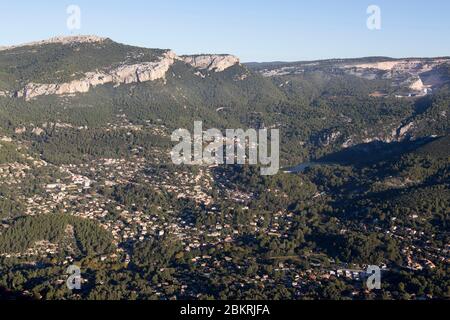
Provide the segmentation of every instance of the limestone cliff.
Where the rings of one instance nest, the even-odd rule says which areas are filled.
[[[348,65],[344,65],[343,67],[348,73],[370,79],[375,79],[379,78],[392,80],[394,84],[407,87],[414,92],[426,93],[428,89],[441,86],[442,84],[446,82],[446,79],[441,79],[436,71],[438,67],[444,64],[450,63],[450,59],[446,58],[438,58],[434,59],[405,59],[379,62],[362,64]]]
[[[36,42],[1,48],[0,54],[9,56],[8,50],[22,48],[16,55],[33,53],[40,57],[40,50],[44,45],[55,44],[66,46],[63,57],[65,57],[64,63],[56,60],[54,64],[51,60],[47,61],[45,81],[41,82],[32,77],[16,80],[12,87],[20,86],[12,92],[0,91],[0,97],[16,97],[30,100],[41,96],[56,95],[70,95],[89,92],[92,88],[102,85],[111,84],[115,86],[159,80],[165,80],[167,73],[176,61],[187,64],[198,70],[194,73],[205,77],[202,71],[221,72],[239,63],[239,59],[231,55],[210,55],[178,56],[173,52],[169,50],[151,49],[121,46],[108,39],[94,36],[73,36],[69,37],[58,37]],[[106,55],[109,62],[104,64],[84,63],[80,62],[78,43],[92,44],[92,48],[86,58],[96,62],[102,59],[102,54]],[[66,74],[64,78],[52,77],[52,73],[69,73],[64,69],[67,63],[70,74]],[[27,64],[23,67],[31,74],[35,71]],[[77,71],[78,65],[90,65],[82,71]],[[70,49],[73,49],[74,65],[70,59],[72,53]],[[58,47],[55,47],[51,52],[57,51]],[[43,50],[45,60],[47,51]],[[20,59],[16,64],[21,65]]]
[[[324,74],[340,76],[344,74],[368,80],[379,80],[383,81],[387,80],[391,83],[393,88],[399,90],[394,95],[399,97],[406,96],[423,96],[442,86],[450,81],[448,75],[441,70],[450,64],[450,57],[443,57],[441,58],[411,58],[401,59],[383,58],[343,59],[339,59],[310,62],[274,63],[250,64],[250,68],[257,71],[265,77],[301,76],[312,73],[316,74],[320,72]]]
[[[186,63],[198,69],[202,69],[210,71],[221,72],[235,65],[240,63],[239,59],[232,55],[196,55],[192,56],[182,56],[181,59]]]
[[[24,89],[17,92],[17,97],[24,97],[27,101],[39,96],[48,95],[60,95],[82,93],[86,93],[92,88],[97,86],[111,83],[117,86],[123,84],[127,84],[151,81],[165,78],[166,73],[178,57],[172,51],[168,51],[162,55],[158,61],[129,65],[123,65],[111,70],[105,71],[88,72],[81,79],[72,81],[67,83],[55,84],[46,84],[30,83],[26,85]]]

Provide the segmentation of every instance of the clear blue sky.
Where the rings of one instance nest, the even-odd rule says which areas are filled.
[[[109,37],[118,42],[154,48],[172,48],[179,54],[200,53],[230,53],[238,55],[243,61],[306,60],[341,57],[355,57],[379,55],[396,57],[415,56],[439,56],[450,55],[450,1],[446,0],[307,0],[135,0],[57,0],[0,0],[0,45],[8,45],[43,39],[58,35],[71,35],[66,25],[68,5],[75,4],[81,8],[81,29],[75,34],[93,34]],[[382,20],[382,30],[372,32],[366,27],[367,7],[374,3],[381,8]]]

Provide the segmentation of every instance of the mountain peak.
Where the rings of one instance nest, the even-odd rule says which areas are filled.
[[[158,80],[166,81],[166,75],[175,63],[183,63],[198,70],[191,73],[207,77],[200,71],[219,73],[240,63],[237,57],[230,55],[211,55],[178,56],[171,50],[140,48],[117,43],[109,39],[91,35],[79,35],[77,36],[62,36],[40,41],[0,49],[0,69],[4,66],[12,70],[2,83],[0,77],[0,97],[22,97],[28,100],[45,95],[71,95],[79,93],[86,93],[96,86],[112,84],[116,87],[125,84],[139,83]],[[9,55],[7,51],[24,47],[13,55]],[[42,62],[38,66],[34,63],[35,59]],[[90,45],[80,47],[81,43]],[[13,71],[21,69],[21,73]],[[46,46],[53,43],[52,47]]]
[[[12,49],[29,46],[37,46],[51,44],[62,44],[64,45],[76,43],[100,43],[105,41],[109,38],[100,37],[93,35],[77,35],[73,36],[59,36],[44,40],[26,43],[18,45],[0,47],[0,51],[10,50]]]

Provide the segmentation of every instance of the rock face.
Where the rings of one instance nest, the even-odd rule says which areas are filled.
[[[22,134],[26,132],[27,131],[26,127],[19,127],[15,129],[15,133],[18,134]]]
[[[313,62],[273,63],[251,64],[251,68],[257,71],[265,77],[277,77],[299,75],[321,72],[328,75],[340,75],[345,74],[369,80],[390,80],[393,87],[399,89],[401,95],[421,96],[427,94],[433,90],[442,86],[450,81],[449,77],[441,70],[443,66],[450,65],[450,58],[446,57],[442,58],[416,58],[398,59],[386,58],[370,59],[371,62],[364,62],[368,59],[357,59],[360,61],[338,59]]]
[[[38,128],[34,128],[32,131],[33,134],[37,136],[39,136],[43,134],[44,132],[45,131],[41,128],[37,127]]]
[[[99,85],[112,84],[116,86],[127,84],[147,82],[161,79],[165,80],[167,73],[176,61],[183,62],[195,68],[199,76],[206,77],[203,70],[214,72],[221,72],[239,63],[239,59],[231,55],[206,55],[184,56],[180,57],[170,50],[154,50],[147,61],[135,58],[145,56],[143,52],[137,54],[135,48],[129,47],[129,52],[118,61],[114,62],[114,67],[94,67],[80,75],[76,79],[64,82],[47,80],[45,84],[31,79],[25,82],[13,92],[0,92],[0,97],[16,97],[30,100],[41,96],[56,95],[71,95],[79,93],[85,93]],[[22,47],[24,52],[39,53],[39,47],[50,44],[58,44],[62,46],[84,43],[91,44],[97,49],[102,49],[114,41],[96,36],[71,36],[69,37],[58,37],[36,42],[15,46],[1,48],[0,53]],[[76,52],[77,46],[72,46]],[[155,59],[154,52],[158,52]],[[96,44],[103,44],[97,47]]]
[[[417,80],[412,83],[409,87],[411,90],[416,91],[422,91],[426,89],[426,87],[423,82],[421,78],[418,78]]]
[[[397,131],[397,135],[400,140],[404,138],[410,131],[414,126],[415,125],[414,122],[412,122],[400,127]]]
[[[442,85],[446,80],[441,78],[434,71],[440,66],[450,62],[449,58],[439,58],[435,59],[407,59],[379,62],[363,64],[349,65],[344,65],[343,67],[348,73],[368,79],[391,79],[396,84],[400,86],[406,85],[411,91],[419,93],[426,94],[427,90]]]
[[[114,83],[119,84],[125,83],[126,84],[140,82],[152,81],[164,78],[166,74],[169,69],[174,63],[178,58],[173,51],[167,51],[159,61],[155,62],[148,62],[140,64],[132,65],[126,65],[118,68],[112,72],[112,79]]]
[[[101,85],[112,83],[117,86],[123,84],[127,84],[151,81],[165,78],[166,73],[178,57],[172,51],[168,51],[162,55],[158,61],[154,62],[148,62],[137,64],[120,66],[114,69],[107,71],[90,72],[86,73],[82,79],[60,84],[44,84],[30,83],[22,90],[17,93],[17,97],[23,97],[27,100],[46,95],[61,95],[81,93],[86,93],[92,88]]]
[[[22,47],[31,46],[37,46],[51,44],[61,44],[66,45],[76,43],[99,43],[104,42],[108,38],[104,38],[90,35],[80,36],[62,36],[40,41],[32,42],[14,46],[0,47],[0,51],[10,50]]]
[[[441,59],[426,60],[422,59],[406,59],[389,61],[363,64],[350,65],[344,66],[349,68],[368,69],[374,69],[384,71],[389,71],[393,73],[407,72],[415,75],[433,70],[437,66],[450,61],[446,58]]]
[[[181,60],[195,68],[210,71],[221,72],[235,65],[240,63],[239,59],[232,55],[197,55],[193,56],[182,56]]]
[[[175,61],[182,61],[198,69],[217,72],[221,72],[239,63],[239,59],[231,55],[213,55],[191,56],[178,57],[173,51],[167,51],[156,62],[147,62],[129,65],[125,64],[113,69],[106,71],[87,72],[81,79],[59,84],[48,84],[30,83],[25,86],[25,88],[17,92],[16,96],[30,100],[40,96],[51,95],[64,95],[80,93],[85,93],[97,86],[111,83],[117,86],[125,84],[139,83],[161,79],[165,79],[166,74]]]

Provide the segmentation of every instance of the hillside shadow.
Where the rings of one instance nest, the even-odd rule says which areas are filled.
[[[22,301],[31,301],[34,300],[30,297],[26,296],[21,293],[8,290],[2,287],[0,287],[0,301],[13,301],[17,300]]]
[[[377,141],[365,144],[361,144],[324,156],[316,161],[320,163],[329,163],[350,166],[366,166],[387,161],[394,161],[406,154],[412,152],[425,145],[435,140],[434,138],[422,138],[412,141],[407,141],[387,143],[385,142]]]

